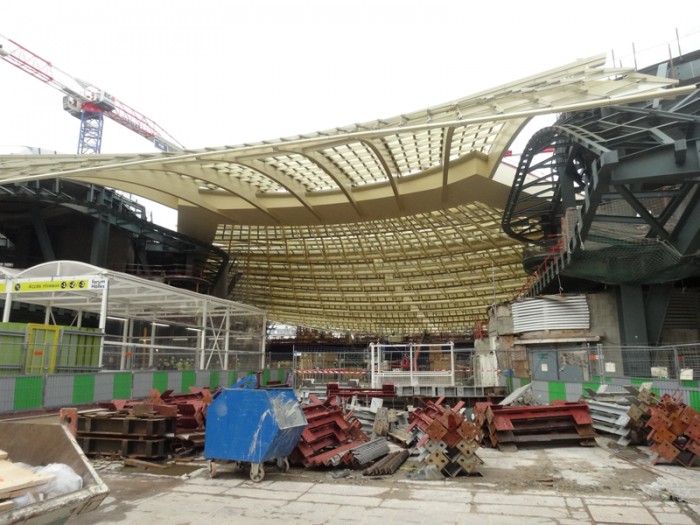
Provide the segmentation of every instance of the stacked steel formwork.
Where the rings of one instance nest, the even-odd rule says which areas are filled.
[[[665,394],[660,397],[650,391],[641,391],[637,400],[630,409],[629,414],[635,431],[646,435],[646,439],[650,444],[650,450],[653,454],[653,464],[662,459],[669,463],[676,463],[689,468],[694,466],[700,453],[700,413],[669,394]]]
[[[588,405],[584,403],[555,402],[551,405],[525,406],[507,406],[488,403],[477,403],[474,409],[474,420],[483,431],[485,437],[484,442],[499,449],[513,449],[522,444],[561,442],[577,442],[583,445],[594,445],[596,434]]]
[[[307,426],[302,433],[300,440],[290,456],[291,463],[308,467],[334,466],[340,464],[347,453],[359,445],[368,442],[369,438],[362,430],[360,422],[350,414],[345,414],[342,408],[334,399],[320,400],[312,394],[309,399],[311,403],[301,406],[307,421]]]
[[[101,410],[84,412],[73,411],[70,416],[75,425],[73,430],[77,440],[86,455],[119,458],[133,457],[155,459],[166,457],[171,454],[183,455],[195,452],[204,447],[204,425],[207,407],[211,402],[211,392],[205,388],[201,390],[191,387],[189,393],[174,395],[170,390],[161,394],[155,390],[151,390],[151,398],[144,400],[133,400],[115,399],[110,402],[100,403]]]
[[[159,459],[167,456],[170,451],[176,425],[176,418],[165,416],[146,416],[140,417],[118,414],[95,413],[87,415],[78,415],[77,422],[77,442],[87,456],[95,457],[122,458],[138,458]]]
[[[455,477],[463,474],[467,475],[480,474],[479,467],[483,462],[476,453],[482,439],[482,432],[475,424],[467,420],[461,412],[465,403],[461,402],[451,408],[442,406],[440,398],[436,403],[427,402],[425,407],[416,409],[409,415],[410,422],[409,431],[414,435],[416,448],[419,452],[419,459],[427,464],[436,466],[440,472],[450,477]]]
[[[132,400],[116,399],[106,403],[99,403],[100,407],[109,410],[122,412],[127,411],[134,414],[141,414],[156,413],[160,415],[177,418],[177,432],[191,432],[197,430],[203,430],[206,414],[206,410],[212,399],[212,394],[208,388],[199,389],[191,386],[189,393],[173,394],[172,390],[168,390],[162,393],[154,389],[150,390],[151,397],[145,400]]]

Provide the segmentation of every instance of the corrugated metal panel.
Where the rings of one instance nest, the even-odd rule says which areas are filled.
[[[684,292],[678,291],[674,291],[668,309],[664,327],[671,329],[697,329],[700,321],[700,296],[693,291],[688,291]]]
[[[542,298],[526,299],[512,303],[512,310],[514,333],[520,333],[543,330],[588,330],[590,326],[590,315],[585,295],[569,295],[567,296],[554,296]]]

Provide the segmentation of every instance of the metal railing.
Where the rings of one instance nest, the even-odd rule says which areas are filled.
[[[371,345],[361,350],[328,347],[318,348],[310,347],[296,348],[289,354],[267,354],[268,366],[290,367],[295,373],[295,386],[299,386],[306,382],[317,384],[355,380],[362,386],[378,388],[383,384],[390,383],[396,386],[409,385],[417,386],[426,385],[440,386],[473,385],[475,378],[475,366],[472,348],[455,348],[451,345],[419,344],[392,344],[379,346]],[[373,360],[372,347],[376,348]]]
[[[528,349],[528,358],[531,377],[536,380],[575,382],[603,382],[611,378],[629,378],[655,380],[693,381],[697,382],[700,378],[700,343],[653,347],[645,346],[626,346],[584,345],[548,350]],[[511,357],[509,352],[499,352],[499,362],[510,367]]]

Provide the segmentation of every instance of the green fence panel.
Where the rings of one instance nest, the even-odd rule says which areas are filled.
[[[189,392],[189,387],[196,385],[196,375],[195,371],[183,371],[182,374],[182,392],[184,393]]]
[[[168,372],[154,372],[152,379],[152,388],[158,390],[161,394],[169,389]]]
[[[690,391],[688,392],[689,396],[689,405],[696,410],[700,410],[700,391]]]
[[[229,387],[231,386],[237,382],[238,375],[237,371],[230,371],[228,374],[228,381],[226,385],[224,386]]]
[[[282,383],[286,382],[287,375],[286,370],[287,369],[282,368],[278,368],[277,371],[277,380]]]
[[[91,374],[85,375],[75,375],[73,383],[73,404],[88,404],[94,402],[95,380],[95,376]]]
[[[132,375],[130,372],[114,373],[113,396],[114,399],[130,399],[132,396]]]
[[[212,390],[216,387],[220,386],[220,375],[219,371],[212,371],[210,372],[209,381],[209,388]]]
[[[270,380],[271,370],[269,369],[265,369],[264,371],[263,369],[261,376],[261,380],[262,386],[266,386],[269,384]]]
[[[700,388],[700,381],[694,380],[681,380],[681,386],[685,388]]]
[[[31,376],[29,377],[17,377],[15,381],[14,402],[14,411],[22,410],[43,408],[43,377]]]
[[[549,382],[549,399],[550,403],[556,400],[566,400],[566,383],[562,382]]]
[[[22,373],[25,361],[26,324],[20,323],[0,323],[0,348],[3,350],[0,353],[0,373],[13,375]]]

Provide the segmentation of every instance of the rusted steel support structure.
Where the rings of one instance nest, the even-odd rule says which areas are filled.
[[[302,409],[307,420],[307,426],[302,433],[300,440],[290,456],[290,463],[311,467],[338,465],[343,459],[344,455],[359,445],[369,441],[369,437],[362,431],[360,422],[350,414],[345,414],[341,406],[337,404],[334,398],[321,402],[316,396],[311,395],[309,404],[303,405]]]
[[[126,411],[135,415],[146,415],[155,413],[164,416],[177,417],[177,432],[192,432],[198,430],[203,430],[207,406],[211,403],[212,394],[208,388],[198,389],[190,386],[190,393],[173,394],[171,389],[162,393],[154,389],[150,390],[151,398],[144,400],[130,400],[116,399],[106,403],[100,403],[100,407],[109,410],[122,412]]]
[[[176,418],[172,416],[158,416],[142,417],[117,413],[108,413],[97,412],[86,414],[78,414],[77,421],[77,441],[86,455],[93,457],[97,456],[115,458],[125,458],[132,457],[156,459],[166,456],[170,450],[176,426]]]
[[[573,403],[556,401],[549,405],[525,406],[506,406],[487,403],[476,403],[474,410],[474,420],[483,431],[486,443],[494,447],[505,448],[514,448],[519,444],[575,441],[581,444],[594,444],[596,434],[588,405],[584,403]]]
[[[331,382],[326,384],[326,398],[328,399],[338,396],[342,398],[349,398],[356,396],[359,398],[365,397],[370,398],[392,398],[397,396],[396,387],[392,384],[385,384],[380,388],[345,387],[341,387],[339,382]]]
[[[419,459],[425,463],[435,465],[439,471],[450,477],[455,477],[462,474],[480,474],[478,467],[484,462],[475,454],[482,440],[482,433],[479,427],[470,421],[466,420],[461,411],[463,407],[463,402],[458,403],[455,407],[444,407],[440,404],[444,399],[440,399],[435,403],[427,402],[425,406],[414,410],[409,416],[410,422],[409,431],[413,433],[419,453]]]
[[[700,454],[700,413],[691,407],[684,404],[677,398],[668,394],[659,397],[651,391],[642,390],[639,395],[638,400],[630,407],[629,413],[635,429],[642,434],[646,433],[646,439],[650,444],[650,450],[654,454],[653,463],[663,460],[671,464],[675,463],[690,468],[695,465]]]

